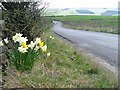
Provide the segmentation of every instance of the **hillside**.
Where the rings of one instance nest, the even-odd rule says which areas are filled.
[[[112,16],[117,15],[118,9],[114,8],[75,8],[77,9],[73,8],[66,8],[62,9],[50,9],[46,10],[45,15],[50,16],[56,15],[54,16],[63,15],[103,15]]]

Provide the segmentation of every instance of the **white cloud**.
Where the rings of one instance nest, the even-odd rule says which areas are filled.
[[[86,8],[84,7],[88,8],[86,7],[91,8],[117,8],[118,6],[118,4],[119,0],[42,0],[48,2],[49,2],[49,7],[52,8],[79,8],[81,7]]]

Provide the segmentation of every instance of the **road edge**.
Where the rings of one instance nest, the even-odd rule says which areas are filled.
[[[100,64],[100,66],[104,67],[113,73],[114,73],[114,75],[118,77],[118,68],[115,67],[106,62],[105,60],[100,58],[101,57],[98,57],[93,54],[87,52],[82,48],[78,47],[78,45],[77,45],[73,42],[67,38],[61,35],[60,35],[54,31],[53,31],[56,35],[56,36],[65,42],[66,42],[76,49],[76,50],[80,50],[78,51],[80,52],[84,55],[91,58],[91,60],[97,64]]]

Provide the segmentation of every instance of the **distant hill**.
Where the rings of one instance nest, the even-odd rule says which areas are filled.
[[[109,16],[118,15],[118,9],[116,8],[65,8],[61,9],[50,9],[46,10],[45,14],[43,15],[51,16],[55,15],[56,16],[61,15],[65,16],[63,15],[108,15]]]
[[[120,15],[120,12],[112,10],[108,10],[102,13],[101,14],[101,15],[110,16],[117,15],[119,13]]]
[[[87,10],[75,10],[81,14],[96,14],[94,12]]]
[[[76,10],[72,9],[66,8],[64,9],[50,9],[45,12],[45,15],[49,15],[47,16],[51,15],[49,16],[56,15],[54,16],[61,15],[79,15],[79,14]]]

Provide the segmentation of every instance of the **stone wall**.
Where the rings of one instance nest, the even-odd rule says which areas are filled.
[[[0,42],[2,39],[2,34],[3,36],[2,32],[3,28],[3,23],[4,23],[1,19],[0,21]],[[4,48],[0,47],[0,63],[1,65],[3,51],[1,50]]]
[[[0,47],[0,64],[2,64],[3,58],[4,60],[7,59],[5,56],[4,48],[2,47]],[[2,35],[3,37],[2,31],[4,28],[4,21],[2,20],[0,20],[0,42],[2,39]],[[0,66],[1,66],[2,65],[0,65]]]
[[[3,74],[7,72],[6,71],[7,65],[6,66],[8,59],[7,61],[7,57],[4,50],[4,47],[0,47],[0,89],[4,83],[5,80],[2,78]],[[2,30],[4,29],[4,21],[2,20],[0,20],[0,42],[2,40],[2,36],[3,36]]]
[[[2,47],[0,47],[0,89],[2,85]],[[2,26],[1,28],[2,24],[0,22],[0,40],[1,42],[2,32]]]

